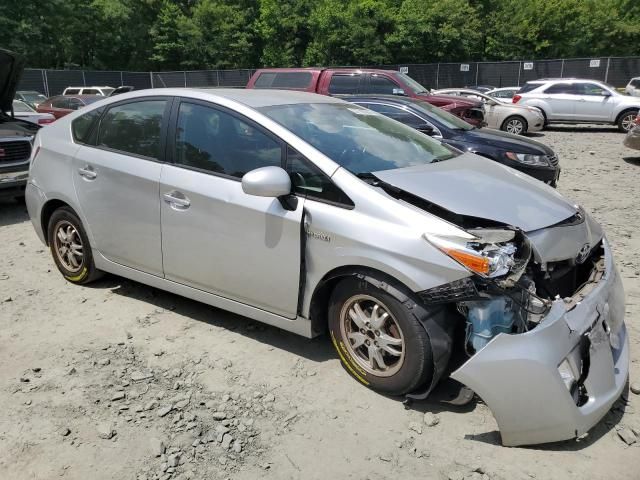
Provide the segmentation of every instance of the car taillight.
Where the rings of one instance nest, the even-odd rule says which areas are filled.
[[[38,120],[38,124],[40,125],[44,125],[49,124],[55,121],[55,118],[39,118]]]
[[[518,101],[522,98],[521,96],[516,94],[512,99],[512,103],[515,103],[513,104],[520,102]]]

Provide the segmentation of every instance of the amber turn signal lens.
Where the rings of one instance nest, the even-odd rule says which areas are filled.
[[[465,266],[472,271],[485,275],[488,275],[490,270],[490,264],[489,259],[483,256],[472,254],[464,251],[453,249],[443,249],[447,254]]]

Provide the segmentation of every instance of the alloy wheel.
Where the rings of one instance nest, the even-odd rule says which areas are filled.
[[[633,128],[635,124],[635,122],[636,114],[627,114],[622,120],[621,124],[623,129],[627,132]]]
[[[524,126],[521,120],[515,119],[510,119],[506,126],[506,131],[509,133],[516,134],[520,134],[524,131]]]
[[[363,369],[373,375],[384,377],[392,376],[399,371],[403,364],[405,356],[405,340],[398,323],[387,307],[377,299],[368,295],[355,295],[347,300],[343,305],[340,314],[340,326],[342,337],[350,354]]]
[[[54,250],[57,257],[63,267],[72,273],[76,273],[82,268],[84,260],[83,247],[81,236],[75,226],[67,220],[62,220],[56,224],[54,231]]]

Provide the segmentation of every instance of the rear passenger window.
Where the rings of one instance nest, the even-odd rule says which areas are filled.
[[[66,95],[75,95],[80,93],[80,89],[76,88],[71,88],[73,89],[68,89],[63,93]]]
[[[61,97],[59,97],[54,99],[51,102],[51,106],[55,108],[69,109],[69,98]]]
[[[287,161],[286,170],[290,175],[292,184],[294,188],[294,192],[305,197],[337,204],[348,207],[353,207],[354,205],[350,198],[332,182],[330,178],[298,152],[290,147],[287,147]]]
[[[182,102],[179,108],[176,136],[176,151],[175,160],[177,164],[240,178],[246,173],[257,168],[268,166],[282,166],[282,148],[280,143],[257,128],[221,110],[197,104]]]
[[[101,115],[104,109],[102,107],[91,111],[73,120],[72,125],[72,133],[73,137],[76,142],[85,144],[88,143],[92,133],[94,124]]]
[[[81,92],[85,95],[98,95],[100,92],[96,89],[83,89],[83,92]]]
[[[295,89],[305,89],[310,85],[312,77],[312,72],[266,72],[259,75],[254,85],[255,88],[272,88]]]
[[[402,88],[391,80],[383,76],[373,74],[370,78],[369,86],[364,93],[375,94],[393,94],[395,90]]]
[[[361,75],[357,74],[350,75],[344,74],[335,74],[331,77],[328,91],[331,94],[354,94],[359,93],[360,82],[361,80]]]
[[[166,105],[166,100],[146,100],[116,106],[109,109],[103,117],[100,123],[98,139],[98,145],[123,152],[158,159],[160,155],[161,127],[164,112]]]
[[[577,85],[561,83],[550,86],[546,89],[544,93],[549,94],[581,94]]]

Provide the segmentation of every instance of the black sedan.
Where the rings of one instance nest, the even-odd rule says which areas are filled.
[[[557,156],[552,149],[541,143],[525,137],[493,129],[475,127],[448,113],[425,102],[416,99],[392,96],[341,96],[340,98],[365,107],[401,122],[436,138],[462,151],[468,151],[491,159],[525,173],[554,187],[560,174],[560,168]]]

